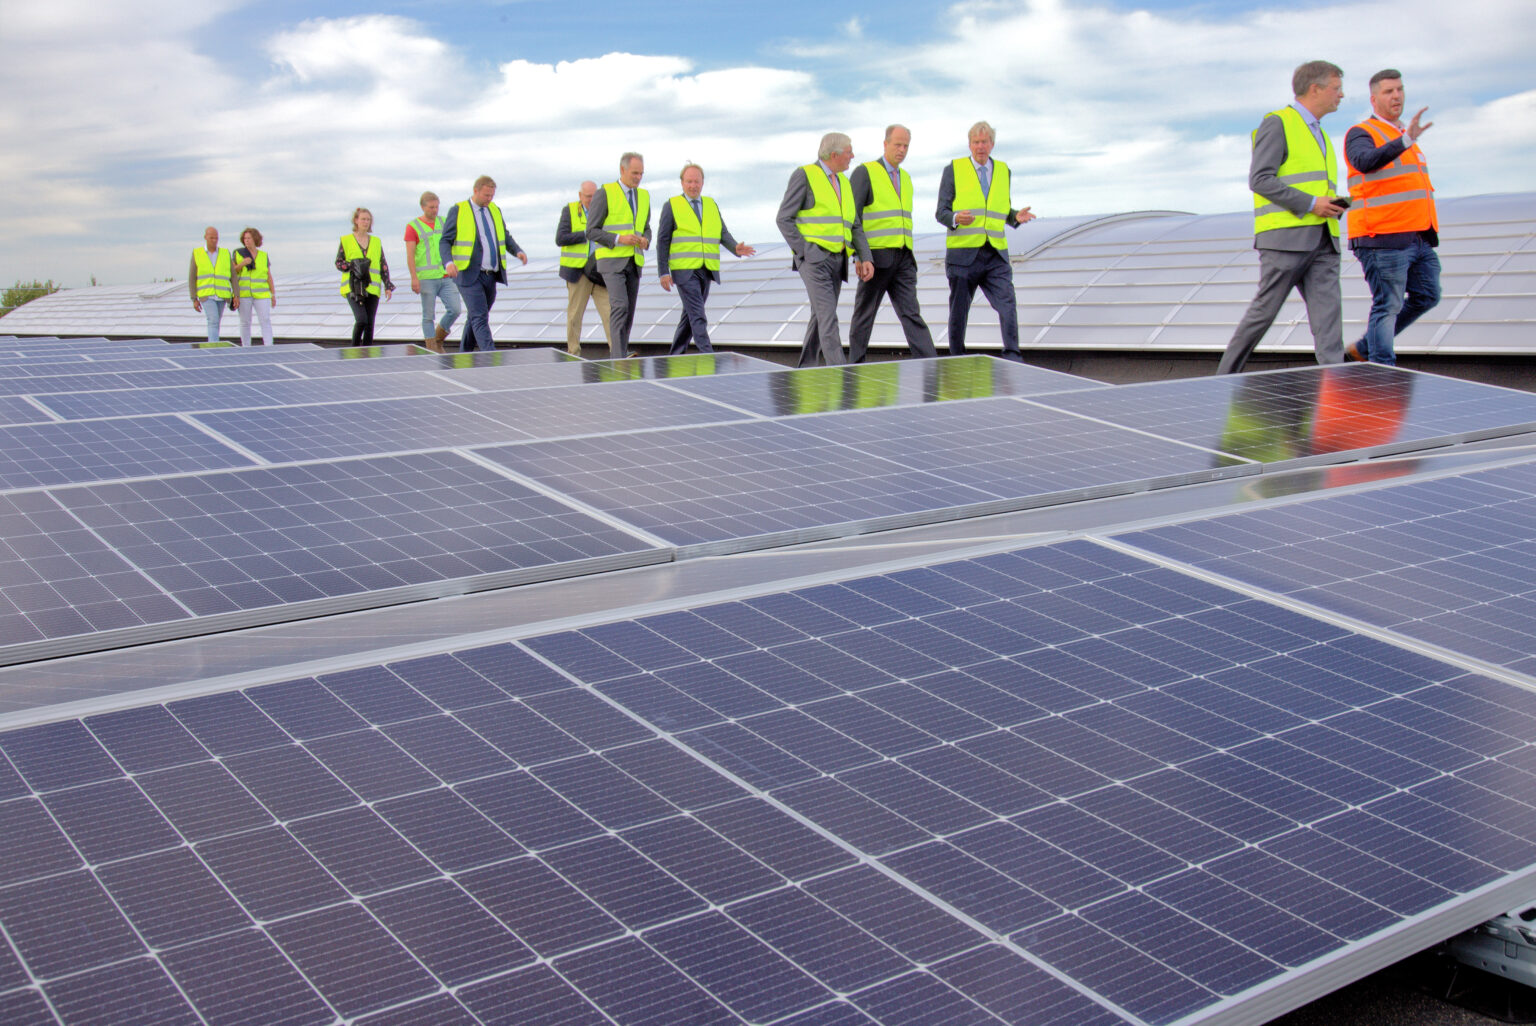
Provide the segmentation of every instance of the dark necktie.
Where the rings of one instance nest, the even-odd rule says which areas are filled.
[[[701,200],[697,198],[693,198],[689,201],[695,214],[696,218],[702,222]]]

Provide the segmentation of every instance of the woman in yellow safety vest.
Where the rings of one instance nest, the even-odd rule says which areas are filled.
[[[335,262],[336,269],[343,272],[339,291],[346,299],[355,317],[351,343],[355,346],[372,345],[378,304],[381,291],[386,301],[392,296],[394,290],[380,240],[370,234],[374,217],[368,209],[359,207],[353,212],[353,231],[341,236]]]
[[[252,312],[259,318],[263,344],[273,345],[271,310],[276,304],[275,289],[267,253],[260,248],[263,242],[262,232],[253,227],[246,227],[240,236],[242,246],[235,251],[234,262],[239,291],[239,309],[241,344],[249,347],[252,336]]]

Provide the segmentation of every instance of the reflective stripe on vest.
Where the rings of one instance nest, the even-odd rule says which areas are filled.
[[[1431,185],[1422,151],[1412,144],[1396,158],[1374,172],[1362,174],[1346,161],[1351,196],[1354,201],[1348,213],[1349,236],[1357,238],[1385,234],[1422,231],[1439,228]],[[1354,126],[1367,131],[1377,148],[1401,137],[1402,131],[1374,116]]]
[[[444,217],[438,216],[435,225],[428,226],[422,218],[413,219],[409,224],[415,231],[417,238],[414,253],[414,257],[418,280],[434,280],[443,278],[444,274],[439,243],[443,233]]]
[[[382,242],[378,236],[370,236],[366,255],[369,261],[370,283],[366,290],[368,294],[379,295],[382,290],[382,276],[381,272],[382,254]],[[344,258],[350,262],[365,256],[364,252],[351,232],[341,236],[341,242]],[[350,291],[350,271],[342,273],[340,284],[340,294],[347,295]]]
[[[722,228],[722,220],[715,200],[709,197],[700,197],[703,214],[702,225],[686,196],[674,196],[670,202],[675,226],[670,249],[670,267],[675,270],[704,268],[717,272],[720,266],[719,247]]]
[[[895,248],[913,248],[913,196],[910,178],[906,170],[898,169],[902,189],[899,196],[892,185],[884,164],[878,161],[863,164],[868,174],[872,191],[872,199],[862,212],[862,227],[870,249]]]
[[[585,267],[591,248],[585,241],[583,243],[560,247],[560,267],[580,269]],[[587,226],[585,209],[578,200],[568,204],[570,231],[574,233],[586,231]]]
[[[977,169],[970,157],[960,157],[951,162],[955,192],[953,213],[969,212],[976,218],[971,224],[950,229],[946,238],[946,248],[977,248],[988,243],[1000,251],[1006,251],[1005,229],[1010,208],[1010,175],[1006,165],[995,159],[991,161],[992,171],[989,192],[983,197]]]
[[[456,237],[452,245],[450,257],[460,272],[465,271],[468,267],[478,233],[478,221],[472,210],[473,204],[469,199],[456,204]],[[486,207],[490,212],[496,237],[497,265],[502,266],[501,254],[505,247],[506,232],[504,222],[498,206],[492,202]]]
[[[254,263],[243,268],[239,273],[239,294],[241,298],[271,299],[271,286],[269,275],[268,257],[265,251],[258,250]]]
[[[1278,117],[1285,133],[1286,158],[1277,170],[1278,180],[1314,197],[1338,195],[1336,160],[1331,142],[1323,131],[1324,148],[1320,150],[1316,139],[1307,123],[1295,108],[1288,105],[1265,116]],[[1270,230],[1326,224],[1332,236],[1339,236],[1338,218],[1326,218],[1310,212],[1299,216],[1256,193],[1254,193],[1255,234]],[[1256,140],[1257,128],[1251,135]]]
[[[232,295],[231,273],[232,259],[231,250],[218,249],[214,258],[210,259],[206,248],[198,248],[193,251],[197,270],[196,291],[199,298],[207,296],[228,301]]]
[[[841,196],[840,200],[820,163],[803,166],[814,203],[812,207],[799,211],[796,215],[796,225],[803,239],[834,253],[852,249],[852,227],[856,216],[851,187],[845,175],[837,173]]]
[[[624,186],[617,182],[611,182],[604,185],[607,202],[607,215],[601,228],[605,231],[617,235],[639,233],[640,229],[649,220],[650,202],[647,190],[636,188],[638,210],[631,210]],[[598,259],[633,257],[637,266],[644,266],[644,251],[629,245],[616,245],[611,247],[598,247],[594,252]]]

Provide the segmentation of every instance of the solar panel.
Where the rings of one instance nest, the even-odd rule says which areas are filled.
[[[159,625],[153,636],[164,637],[442,595],[448,582],[456,592],[659,561],[671,555],[628,533],[524,487],[458,454],[445,453],[296,465],[67,488],[9,498],[10,513],[0,518],[0,539],[12,555],[5,592],[21,622],[0,654],[3,662],[122,643],[121,630]],[[104,603],[106,612],[93,620],[69,610],[83,600]],[[40,523],[52,524],[68,547],[61,550]],[[139,612],[135,618],[120,611],[125,600]]]
[[[14,395],[121,390],[177,385],[201,385],[287,379],[296,377],[283,365],[229,365],[216,367],[188,369],[146,370],[117,373],[102,370],[95,373],[39,376],[19,378],[0,378],[0,395]]]
[[[484,357],[497,354],[473,353],[438,357],[442,371],[453,371],[449,379],[482,390],[499,390],[579,384],[619,383],[650,379],[674,381],[712,375],[731,375],[775,370],[779,365],[736,353],[691,354],[674,357],[647,357],[618,360],[585,361],[574,359],[543,365],[505,361],[484,362]]]
[[[1536,462],[1316,499],[1302,504],[1217,517],[1124,535],[1123,540],[1146,550],[1497,665],[1536,676],[1536,474]]]
[[[1386,961],[1417,936],[1475,924],[1535,873],[1536,695],[1082,540],[918,567],[659,615],[18,729],[0,734],[0,916],[15,951],[0,1000],[106,1007],[132,990],[157,1019],[278,1022],[342,1016],[365,1022],[661,1022],[1146,1024],[1259,1021]]]
[[[54,419],[41,409],[24,398],[17,396],[0,396],[0,425],[32,423]]]
[[[1005,399],[899,409],[858,411],[743,425],[723,425],[487,449],[481,455],[677,545],[750,547],[849,533],[849,525],[890,526],[957,517],[1152,486],[1244,474],[1255,470],[1228,457]]]
[[[33,400],[40,406],[66,419],[265,407],[301,406],[316,403],[460,393],[464,389],[433,374],[362,375],[351,378],[314,380],[289,378],[243,384],[140,388],[118,391],[34,395]]]
[[[1536,396],[1526,392],[1373,364],[1346,365],[1163,381],[1042,397],[1030,401],[1274,465],[1334,462],[1536,430]]]
[[[956,399],[982,398],[1100,387],[1099,383],[1044,369],[982,356],[966,356],[923,361],[897,361],[779,371],[747,377],[730,376],[675,383],[674,387],[764,416],[785,416],[925,403]]]
[[[447,370],[455,368],[468,369],[490,366],[543,366],[576,361],[563,351],[550,348],[529,348],[488,352],[433,354],[413,346],[382,347],[347,347],[327,351],[339,354],[335,360],[294,362],[289,368],[296,374],[309,377],[380,373],[394,373],[427,369]],[[381,356],[410,358],[376,359]]]
[[[89,360],[77,360],[58,361],[37,359],[0,365],[0,379],[23,379],[27,377],[43,377],[172,369],[178,364],[160,354],[148,355],[134,353],[128,354],[95,357]]]
[[[176,417],[146,417],[9,426],[0,426],[0,489],[26,488],[133,477],[156,476],[252,465],[254,460]]]

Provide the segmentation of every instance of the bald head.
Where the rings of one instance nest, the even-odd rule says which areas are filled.
[[[587,180],[581,183],[579,187],[578,198],[580,203],[584,209],[588,208],[594,197],[597,187],[595,181]]]

